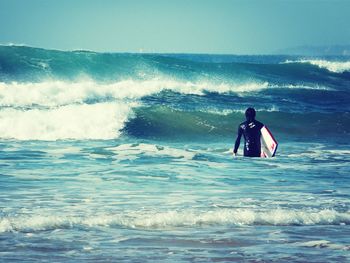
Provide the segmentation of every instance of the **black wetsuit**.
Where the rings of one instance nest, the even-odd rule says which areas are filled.
[[[236,140],[234,149],[234,153],[237,153],[237,151],[239,147],[242,134],[243,134],[245,140],[244,151],[244,156],[251,157],[260,157],[261,153],[261,140],[260,142],[261,134],[261,128],[264,126],[261,122],[254,120],[250,121],[246,121],[240,124],[238,130],[238,135]]]

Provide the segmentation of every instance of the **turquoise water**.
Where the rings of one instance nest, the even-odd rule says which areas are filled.
[[[350,68],[346,57],[328,58],[309,58],[277,56],[248,56],[99,54],[91,52],[62,52],[28,48],[2,46],[0,50],[0,216],[0,261],[79,262],[83,261],[148,262],[348,262],[350,245],[349,137],[350,127],[349,104]],[[242,146],[236,159],[231,154],[238,124],[244,119],[244,109],[252,105],[258,110],[257,118],[270,128],[280,143],[276,159],[242,158]]]

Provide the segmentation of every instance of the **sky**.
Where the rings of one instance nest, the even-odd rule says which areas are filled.
[[[306,45],[325,46],[350,44],[350,0],[94,0],[0,0],[0,44],[20,44],[51,49],[72,50],[81,49],[106,52],[190,53],[237,54],[270,54],[282,49]]]

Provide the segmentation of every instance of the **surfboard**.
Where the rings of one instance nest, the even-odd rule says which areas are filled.
[[[261,129],[261,157],[263,158],[267,158],[274,157],[277,150],[278,143],[277,142],[270,131],[266,126],[263,126]]]

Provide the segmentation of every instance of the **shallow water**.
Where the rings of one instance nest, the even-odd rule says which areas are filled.
[[[21,47],[0,47],[0,261],[51,262],[111,261],[120,262],[348,262],[350,258],[350,165],[350,122],[349,93],[350,78],[347,58],[306,58],[278,56],[242,56],[102,54],[90,52],[59,52]],[[276,158],[242,158],[242,144],[237,158],[231,155],[237,127],[244,118],[244,108],[253,105],[258,111],[258,119],[269,126],[279,143]],[[64,69],[60,63],[68,61]]]
[[[233,158],[223,144],[213,143],[205,145],[191,144],[183,145],[171,143],[156,144],[151,141],[129,142],[121,139],[106,141],[27,142],[7,141],[1,143],[1,219],[0,223],[2,255],[3,260],[78,261],[82,260],[149,261],[272,261],[345,262],[349,260],[350,208],[349,189],[349,149],[335,149],[326,144],[300,143],[285,143],[280,146],[278,159],[246,159],[241,157]]]

